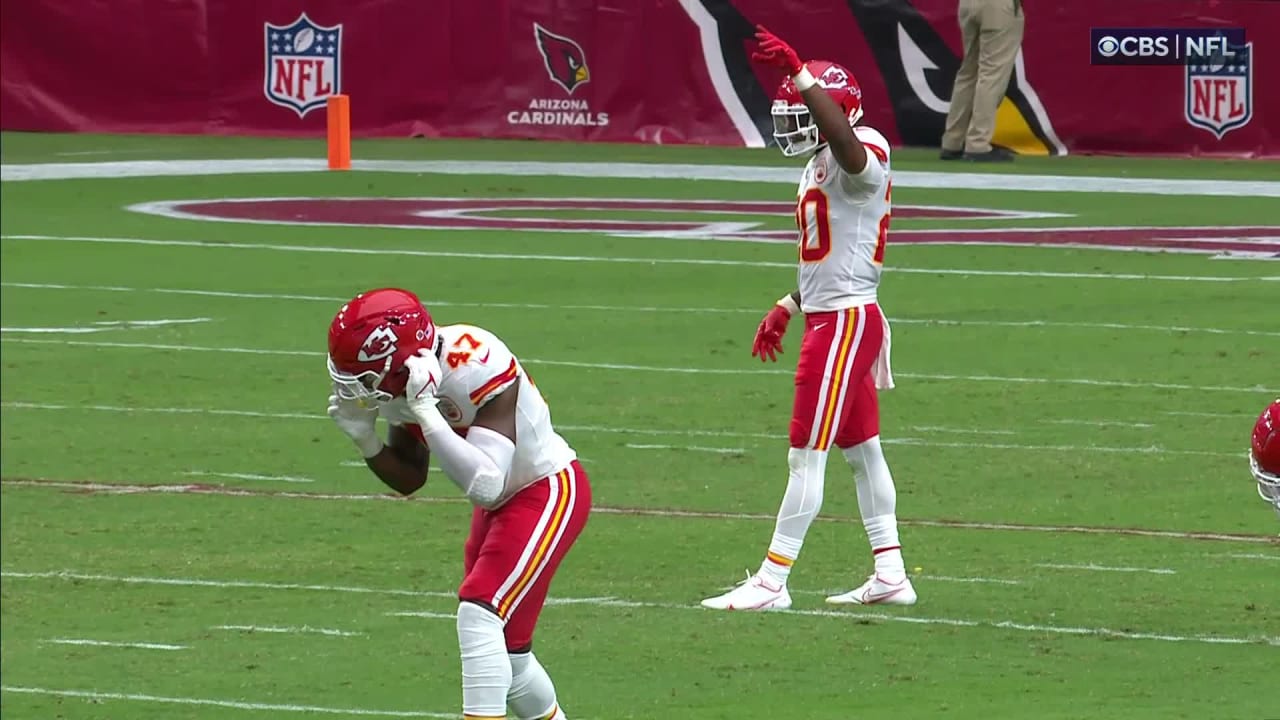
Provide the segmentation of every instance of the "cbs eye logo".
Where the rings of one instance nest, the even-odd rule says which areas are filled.
[[[1104,36],[1098,41],[1097,48],[1100,55],[1109,58],[1115,56],[1120,50],[1120,42],[1114,36]]]

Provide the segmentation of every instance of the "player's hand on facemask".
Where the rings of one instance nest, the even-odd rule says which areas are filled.
[[[370,457],[380,451],[383,444],[376,432],[376,422],[379,412],[377,405],[367,406],[359,400],[342,398],[335,392],[329,396],[328,413],[340,430],[352,440],[366,457]]]

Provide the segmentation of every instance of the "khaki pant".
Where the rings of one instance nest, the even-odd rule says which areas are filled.
[[[941,145],[944,150],[963,150],[970,153],[984,153],[990,151],[997,109],[1005,95],[1023,36],[1024,20],[1020,0],[959,0],[958,16],[963,36],[963,59],[956,76],[951,101]]]

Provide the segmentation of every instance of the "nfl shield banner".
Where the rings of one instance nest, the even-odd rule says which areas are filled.
[[[295,110],[299,117],[324,104],[330,95],[342,93],[340,68],[342,24],[326,27],[315,24],[304,12],[290,24],[280,26],[264,23],[264,43],[265,65],[264,92],[268,100],[275,104]]]
[[[1252,41],[1242,46],[1233,46],[1227,49],[1230,54],[1201,59],[1189,59],[1186,68],[1186,119],[1190,124],[1206,129],[1220,139],[1229,131],[1246,125],[1253,116],[1252,75]]]

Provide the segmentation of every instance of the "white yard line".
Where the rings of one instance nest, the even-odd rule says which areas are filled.
[[[1214,644],[1261,644],[1280,646],[1280,637],[1247,637],[1188,635],[1148,632],[1119,631],[1101,627],[1076,627],[977,619],[911,616],[874,611],[855,611],[797,610],[775,611],[781,615],[832,618],[844,620],[876,620],[893,623],[1010,630],[1025,632],[1173,642],[1194,642]],[[370,593],[406,595],[419,592],[316,585],[309,586],[291,583],[268,583],[239,580],[221,581],[205,579],[197,580],[178,578],[149,578],[159,584],[233,588],[251,587],[290,590],[304,589]],[[695,604],[628,600],[613,598],[577,598],[573,604],[582,605],[705,612],[710,612]],[[70,572],[18,573],[3,571],[3,577],[86,579],[102,581],[137,582],[140,578],[118,578],[102,575],[92,576]],[[453,593],[446,593],[450,598],[457,596]]]
[[[1069,328],[1237,335],[1269,336],[1280,337],[1280,331],[1227,328],[1175,326],[1116,323],[1061,322],[1037,320],[1027,321],[999,321],[995,320],[889,317],[892,325],[919,325],[941,327]],[[82,285],[47,283],[3,282],[0,286],[12,288],[101,292],[137,293],[256,300],[320,302],[340,304],[350,299],[345,297],[235,291],[168,288],[141,288],[122,286]],[[430,306],[536,310],[620,312],[675,314],[741,314],[757,316],[764,312],[759,308],[737,308],[682,306],[677,307],[582,304],[475,302],[428,299],[425,303]]]
[[[1155,426],[1151,423],[1111,420],[1056,419],[1043,419],[1039,422],[1049,424],[1072,425],[1099,427],[1118,427],[1141,428],[1151,428]]]
[[[120,648],[129,648],[170,651],[189,649],[183,645],[142,642],[131,642],[103,641],[87,639],[59,638],[40,641],[44,643],[66,645],[107,647]]]
[[[1084,453],[1090,452],[1152,455],[1179,455],[1221,457],[1242,457],[1242,452],[1171,449],[1158,446],[1123,446],[992,443],[939,441],[909,437],[882,438],[882,444],[967,449]],[[93,411],[126,413],[201,414],[263,418],[325,420],[328,416],[319,414],[289,413],[191,408],[152,408],[97,405],[74,405],[12,401],[2,401],[0,407],[55,411]],[[557,427],[566,432],[616,434],[667,437],[712,437],[781,440],[786,438],[786,434],[702,430],[692,429],[656,429],[564,424]],[[698,446],[654,445],[643,448],[694,449]],[[971,432],[966,429],[952,428],[952,432]],[[719,448],[726,452],[730,448]]]
[[[1216,553],[1211,556],[1218,557],[1225,557],[1234,559],[1257,560],[1275,562],[1280,562],[1280,554],[1252,553]]]
[[[1193,391],[1198,392],[1269,393],[1270,389],[1260,386],[1249,387],[1112,380],[1085,378],[1057,378],[900,372],[894,372],[895,377],[905,379],[962,382],[992,382],[1004,384],[1055,384],[1103,387]],[[316,358],[325,356],[326,352],[311,350],[293,350],[176,344],[144,343],[32,338],[2,338],[0,344],[30,344],[146,350],[166,350],[178,352],[199,352]],[[524,358],[524,364],[618,371],[653,372],[677,375],[684,374],[728,375],[793,375],[795,371],[782,368],[717,368],[671,367],[617,363],[608,363]]]
[[[313,483],[314,479],[305,477],[282,475],[271,475],[251,473],[219,472],[199,471],[186,471],[181,474],[188,476],[220,477],[234,479],[272,481],[295,483]]]
[[[364,633],[325,628],[316,628],[308,626],[268,626],[246,625],[217,625],[210,628],[215,630],[236,631],[251,633],[284,634],[316,634],[333,637],[352,637],[366,635]]]
[[[1071,564],[1037,563],[1035,567],[1051,569],[1130,573],[1142,573],[1162,575],[1171,575],[1178,574],[1176,570],[1165,568],[1153,568],[1106,566],[1095,564]]]
[[[108,483],[80,481],[2,479],[0,483],[9,486],[125,495],[176,494],[208,495],[243,498],[272,498],[351,502],[419,502],[448,504],[466,502],[462,497],[404,497],[389,493],[330,493],[266,490],[220,486]],[[903,526],[954,529],[1151,537],[1165,539],[1218,541],[1270,545],[1280,545],[1280,540],[1273,536],[1134,528],[1060,525],[1045,525],[947,520],[908,519],[899,517],[898,523]],[[773,514],[607,506],[596,505],[591,513],[639,517],[683,518],[774,522],[777,517]],[[848,523],[857,519],[820,514],[815,520],[821,522]]]
[[[198,248],[224,250],[260,250],[290,253],[376,256],[433,257],[492,260],[518,260],[524,262],[547,262],[707,266],[774,268],[795,268],[795,262],[758,261],[703,258],[633,257],[445,251],[409,249],[301,245],[237,242],[221,242],[85,236],[63,236],[13,234],[0,236],[8,241],[27,240],[55,242]],[[886,272],[940,275],[1082,279],[1231,283],[1280,280],[1280,276],[1244,277],[1240,276],[1162,275],[1124,273],[1097,273],[961,269],[943,268],[912,268],[895,266],[886,268]]]
[[[425,611],[403,611],[399,612],[389,612],[384,614],[393,617],[408,617],[432,619],[447,619],[451,620],[456,619],[456,613],[452,613]]]
[[[0,332],[9,333],[44,334],[88,334],[106,332],[123,329],[148,328],[163,326],[193,324],[211,322],[211,318],[202,318],[170,319],[134,321],[101,321],[93,322],[87,325],[45,327],[0,327]]]
[[[743,454],[747,450],[740,448],[704,447],[706,446],[686,445],[646,444],[640,444],[628,443],[624,446],[631,449],[652,450],[672,450],[705,452],[723,454]]]
[[[444,160],[369,160],[353,160],[354,171],[422,174],[539,176],[601,178],[696,180],[778,183],[793,186],[802,168],[743,165],[587,162]],[[1038,192],[1095,192],[1193,196],[1280,197],[1280,181],[1138,178],[1000,173],[895,171],[894,182],[897,187]],[[260,159],[209,159],[149,160],[69,163],[6,163],[0,167],[0,181],[16,181],[226,175],[280,173],[325,172],[328,166],[323,158],[264,158]]]
[[[196,706],[210,706],[242,710],[259,711],[386,717],[458,719],[458,714],[420,711],[405,711],[352,708],[336,708],[306,705],[265,703],[186,697],[161,696],[146,694],[73,690],[3,685],[0,690],[7,693],[79,698],[96,701],[125,701]]]

